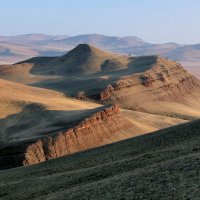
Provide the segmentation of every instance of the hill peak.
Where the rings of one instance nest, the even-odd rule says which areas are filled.
[[[98,71],[101,71],[101,66],[105,61],[106,60],[113,58],[115,56],[116,58],[116,55],[112,53],[101,50],[95,47],[85,43],[86,44],[80,44],[66,54],[50,62],[47,66],[51,68],[51,71],[55,70],[55,74],[63,75],[64,74],[75,74],[90,73],[94,73]]]
[[[78,52],[77,51],[82,53],[86,52],[90,52],[95,49],[98,49],[94,47],[93,46],[86,43],[82,43],[84,44],[80,44],[78,45],[68,53],[72,52],[76,52],[74,51]]]
[[[72,59],[72,58],[76,60],[80,58],[80,57],[84,57],[84,59],[88,59],[92,57],[93,56],[98,57],[96,58],[107,56],[113,55],[112,53],[104,51],[93,46],[86,43],[85,43],[77,45],[74,49],[73,49],[66,54],[60,57],[62,60],[69,59],[69,58]]]

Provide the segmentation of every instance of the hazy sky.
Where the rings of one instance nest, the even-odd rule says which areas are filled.
[[[90,33],[95,33],[118,36],[135,35],[149,42],[158,43],[168,42],[189,43],[200,43],[200,0],[0,0],[0,35],[13,35],[31,33],[62,34],[67,35],[74,35]]]

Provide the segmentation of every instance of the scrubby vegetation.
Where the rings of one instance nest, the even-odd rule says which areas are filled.
[[[196,121],[184,124],[146,135],[127,140],[84,152],[53,160],[33,166],[17,168],[0,172],[0,197],[2,200],[7,199],[101,199],[200,199],[200,175],[199,171],[200,155],[200,150],[199,146],[200,138],[200,121]]]

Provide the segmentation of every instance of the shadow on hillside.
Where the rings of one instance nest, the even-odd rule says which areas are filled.
[[[95,109],[77,110],[64,111],[62,110],[46,110],[43,106],[36,104],[30,104],[25,107],[21,113],[15,114],[9,116],[3,119],[0,119],[0,162],[1,164],[0,169],[4,169],[12,167],[20,166],[22,162],[23,154],[27,146],[37,140],[51,136],[60,132],[63,132],[77,125],[81,121],[108,106],[103,106]]]
[[[85,91],[90,90],[94,88],[105,88],[107,85],[119,80],[125,76],[133,75],[137,73],[141,73],[146,71],[152,68],[152,67],[155,63],[157,59],[157,56],[141,56],[143,57],[138,57],[134,58],[134,57],[129,58],[130,60],[129,65],[128,63],[127,68],[120,69],[112,71],[100,71],[95,73],[89,74],[70,75],[66,75],[57,80],[50,81],[52,80],[43,81],[36,83],[32,84],[32,86],[39,87],[48,88],[46,89],[51,89],[62,92],[70,96],[74,96],[80,91]]]

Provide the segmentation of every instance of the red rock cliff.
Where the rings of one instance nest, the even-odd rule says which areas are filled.
[[[30,165],[46,161],[50,159],[59,157],[92,148],[105,144],[104,140],[109,138],[120,130],[124,130],[128,129],[131,125],[127,120],[120,115],[120,109],[116,106],[112,106],[94,114],[84,120],[78,125],[71,129],[66,132],[60,133],[54,137],[50,137],[46,139],[39,140],[26,148],[25,158],[23,162],[24,165]]]

